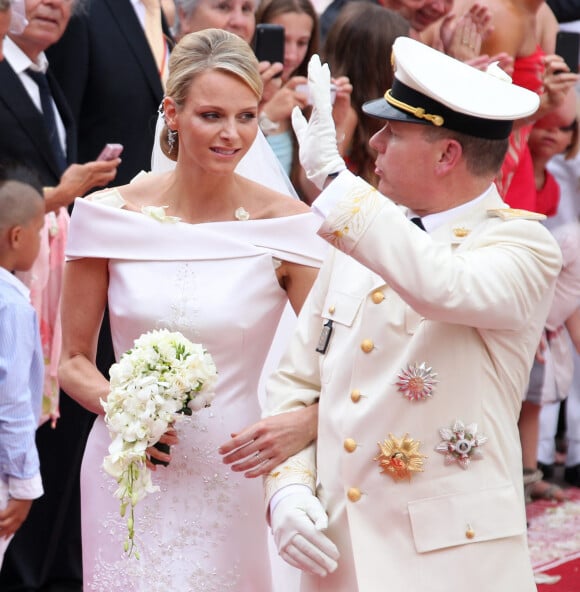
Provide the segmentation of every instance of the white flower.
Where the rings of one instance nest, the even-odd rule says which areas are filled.
[[[237,208],[234,212],[234,217],[238,220],[242,221],[246,221],[250,219],[250,215],[248,211],[243,207],[242,206]]]
[[[134,509],[136,504],[148,494],[159,489],[151,481],[151,473],[146,464],[146,449],[158,442],[161,437],[176,420],[176,413],[189,414],[210,405],[213,398],[217,372],[213,359],[200,344],[193,344],[180,333],[160,330],[142,334],[134,343],[134,347],[123,355],[110,369],[110,392],[106,401],[101,401],[105,414],[105,420],[112,440],[103,463],[104,470],[115,478],[119,486],[114,495],[121,501],[121,514],[125,516],[126,508],[131,508],[127,519],[128,533],[125,549],[130,555],[134,548]]]
[[[171,223],[175,223],[180,221],[180,217],[171,216],[167,215],[165,211],[168,206],[143,206],[141,209],[142,213],[151,217],[160,222]]]

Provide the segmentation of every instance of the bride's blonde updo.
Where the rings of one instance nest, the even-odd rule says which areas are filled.
[[[249,87],[259,102],[263,91],[263,83],[259,73],[258,62],[250,46],[237,35],[221,29],[205,29],[184,36],[171,52],[169,63],[169,74],[166,85],[165,96],[173,98],[178,108],[185,104],[191,86],[197,76],[209,70],[215,70],[232,74]],[[160,145],[163,153],[172,160],[177,161],[179,143],[178,134],[174,134],[173,145],[170,149],[168,138],[168,126],[164,125],[160,134]]]

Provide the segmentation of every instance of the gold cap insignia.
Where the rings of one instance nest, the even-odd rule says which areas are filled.
[[[392,96],[391,88],[385,92],[384,97],[387,102],[395,107],[412,115],[420,119],[424,119],[431,122],[434,126],[441,127],[444,123],[444,119],[441,115],[425,113],[425,109],[419,107],[415,107],[397,99]]]

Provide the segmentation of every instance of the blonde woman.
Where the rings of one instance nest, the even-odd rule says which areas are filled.
[[[272,588],[260,481],[231,472],[218,451],[221,444],[260,419],[257,382],[280,316],[287,300],[298,312],[317,273],[323,248],[314,232],[317,224],[307,207],[299,201],[277,193],[233,172],[257,135],[257,111],[262,89],[257,61],[248,45],[235,35],[222,30],[210,29],[186,35],[173,51],[163,108],[167,135],[163,150],[177,162],[173,171],[146,175],[129,185],[96,194],[89,200],[78,200],[73,214],[64,291],[63,354],[60,375],[64,389],[82,405],[99,414],[87,443],[82,472],[84,589],[103,591],[267,591]],[[140,561],[123,555],[126,521],[119,515],[115,481],[100,468],[110,442],[99,401],[106,398],[110,387],[94,366],[95,343],[102,312],[108,303],[113,339],[117,358],[142,332],[162,328],[181,331],[194,342],[201,342],[213,356],[220,376],[214,403],[177,425],[177,439],[170,433],[163,440],[172,445],[170,455],[149,448],[149,455],[171,463],[156,470],[152,478],[161,491],[144,499],[136,508],[135,542],[141,553]],[[257,423],[245,447],[240,469],[258,474],[269,471],[283,458],[315,437],[316,411],[316,406]],[[163,222],[142,212],[148,205],[164,209]]]

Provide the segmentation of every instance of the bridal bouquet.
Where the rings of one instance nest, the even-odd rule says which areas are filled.
[[[113,364],[110,370],[110,392],[106,401],[101,401],[105,414],[105,421],[112,439],[109,449],[109,455],[104,458],[103,469],[116,479],[119,486],[114,495],[120,500],[122,517],[130,508],[130,513],[127,519],[128,537],[123,549],[130,555],[134,547],[134,509],[137,503],[148,494],[159,490],[151,481],[151,472],[146,463],[146,449],[155,444],[168,429],[180,416],[210,405],[214,395],[213,388],[218,374],[212,358],[201,345],[192,343],[180,333],[166,330],[157,330],[141,335],[134,343],[134,347],[122,355],[118,363]]]

